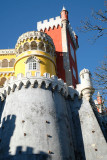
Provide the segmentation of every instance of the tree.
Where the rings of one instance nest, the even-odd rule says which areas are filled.
[[[83,32],[90,32],[94,31],[94,33],[96,33],[94,37],[93,35],[93,39],[94,41],[103,36],[107,36],[107,25],[106,27],[107,23],[107,1],[105,1],[105,9],[104,11],[100,9],[99,11],[93,11],[92,14],[92,20],[88,19],[90,18],[84,18],[86,19],[81,21],[81,25],[78,29]]]
[[[99,38],[105,36],[107,36],[107,0],[105,2],[104,0],[105,10],[94,11],[92,12],[92,16],[91,20],[88,18],[84,18],[86,19],[81,21],[81,27],[80,25],[79,30],[86,33],[87,32],[92,32],[92,35],[96,34],[95,35],[94,37],[93,35],[93,40],[95,41]],[[103,62],[102,62],[100,66],[97,67],[94,73],[93,80],[94,87],[97,92],[100,91],[101,95],[107,99],[107,58],[106,56]]]
[[[94,87],[97,92],[100,91],[101,95],[105,98],[105,101],[106,101],[107,95],[107,58],[106,56],[103,62],[102,62],[100,66],[97,67],[95,73],[94,71],[93,81]],[[104,103],[107,103],[107,102],[106,102]]]

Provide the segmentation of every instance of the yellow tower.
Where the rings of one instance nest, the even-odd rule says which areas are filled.
[[[56,65],[55,48],[52,39],[45,33],[41,32],[31,31],[32,32],[28,32],[21,35],[17,41],[15,48],[16,54],[16,60],[14,65],[15,75],[16,76],[20,73],[21,73],[25,76],[29,73],[33,76],[34,76],[39,73],[42,77],[44,73],[50,73],[50,77],[52,75],[56,75]]]

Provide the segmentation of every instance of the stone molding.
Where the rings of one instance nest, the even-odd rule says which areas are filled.
[[[38,88],[41,88],[43,84],[44,86],[44,88],[47,89],[50,87],[53,91],[55,90],[59,92],[64,96],[67,97],[68,95],[68,88],[66,84],[62,79],[58,79],[58,77],[53,75],[52,75],[50,79],[49,76],[50,78],[49,74],[46,74],[45,72],[44,76],[37,76],[37,74],[34,75],[36,76],[33,76],[29,75],[28,77],[24,77],[24,75],[19,73],[17,77],[13,76],[10,79],[6,80],[6,81],[3,88],[1,88],[0,93],[1,91],[1,95],[0,95],[2,100],[4,100],[6,96],[10,94],[10,93],[15,91],[16,89],[19,90],[24,86],[25,88],[29,88],[27,87],[29,86],[33,88],[35,88],[35,84],[37,84]]]
[[[15,48],[17,48],[18,44],[19,44],[25,40],[33,38],[35,39],[36,37],[39,41],[39,39],[47,41],[54,47],[54,45],[53,41],[50,36],[49,36],[45,33],[37,31],[29,31],[31,32],[27,32],[23,34],[18,38]]]
[[[50,18],[48,22],[48,20],[44,20],[42,24],[42,21],[38,22],[37,23],[37,30],[39,31],[43,30],[44,32],[45,29],[49,30],[49,28],[53,29],[54,25],[57,29],[58,25],[61,26],[61,20],[60,16],[57,16],[57,18],[56,16],[54,20],[54,18]]]
[[[0,55],[15,55],[15,49],[0,49]]]

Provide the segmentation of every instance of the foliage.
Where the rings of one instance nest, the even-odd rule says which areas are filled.
[[[78,31],[87,32],[94,31],[95,35],[93,38],[94,41],[103,36],[107,36],[107,1],[105,1],[105,10],[101,10],[101,9],[98,11],[94,11],[93,9],[92,14],[92,20],[88,19],[90,18],[84,18],[86,19],[81,21],[81,25],[78,29],[80,30]]]
[[[94,71],[93,81],[94,87],[96,91],[100,91],[101,95],[106,98],[107,98],[107,58],[106,56],[103,62],[102,62],[100,66],[97,67],[95,73]]]

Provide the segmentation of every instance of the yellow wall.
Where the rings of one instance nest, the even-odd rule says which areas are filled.
[[[15,75],[14,71],[14,67],[0,67],[0,88],[3,84],[2,83],[2,78],[5,77],[7,79],[10,77]],[[4,55],[0,55],[0,59],[2,62],[3,59],[7,59],[9,61],[14,58],[15,59],[16,59],[16,55],[15,54],[9,55],[11,54],[2,54]],[[6,74],[6,72],[7,72],[7,73]]]
[[[36,56],[40,61],[40,70],[38,70],[42,73],[41,74],[42,77],[45,72],[50,73],[50,75],[56,75],[55,66],[55,64],[53,63],[57,63],[55,61],[55,57],[51,57],[49,54],[42,51],[27,51],[25,52],[24,52],[21,54],[16,58],[16,62],[14,66],[15,70],[15,76],[17,76],[17,74],[21,73],[25,75],[26,73],[26,65],[27,65],[26,63],[27,59],[31,56]],[[35,71],[31,71],[33,77],[35,75],[36,69]],[[47,56],[47,58],[45,57],[43,56]],[[53,60],[54,62],[52,62]],[[48,59],[49,58],[51,59]]]
[[[31,72],[32,76],[36,75],[35,74],[35,72],[41,72],[41,76],[43,76],[43,74],[47,72],[48,73],[50,73],[50,77],[52,75],[56,75],[56,59],[55,55],[54,57],[50,55],[50,54],[40,50],[30,50],[32,51],[27,51],[23,52],[17,56],[15,55],[17,54],[0,54],[0,60],[2,61],[3,59],[7,59],[9,61],[14,58],[16,62],[15,61],[14,67],[0,67],[0,86],[3,86],[3,78],[5,77],[7,79],[12,76],[17,76],[17,74],[21,73],[25,75],[26,77],[26,72]],[[30,56],[34,56],[41,61],[39,62],[40,66],[40,70],[34,70],[30,71],[26,70],[27,66],[26,62],[29,57],[32,57]],[[36,40],[36,42],[40,42],[42,40],[40,39],[34,39],[33,38],[25,40],[16,46],[18,47],[14,49],[18,50],[18,48],[26,42],[30,42]],[[43,39],[43,41],[45,44],[49,44],[51,48],[52,48],[52,47],[50,43],[46,42]]]

